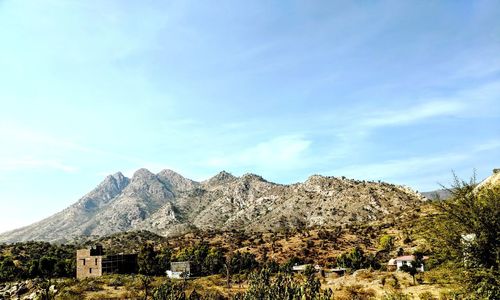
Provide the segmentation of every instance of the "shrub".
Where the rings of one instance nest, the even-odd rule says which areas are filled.
[[[345,291],[348,297],[348,299],[355,299],[362,300],[373,299],[376,295],[374,290],[372,289],[366,289],[361,285],[355,284],[357,285],[352,285],[345,287]]]
[[[379,249],[382,250],[386,251],[390,251],[393,249],[394,245],[394,237],[390,235],[384,235],[380,238],[379,243]]]
[[[498,235],[500,231],[500,189],[496,186],[491,187],[487,185],[480,187],[476,184],[475,176],[468,182],[455,177],[451,188],[447,189],[451,194],[450,199],[435,202],[435,207],[438,212],[430,221],[426,236],[430,243],[434,247],[435,255],[443,261],[450,261],[454,262],[459,273],[461,266],[465,267],[461,282],[467,293],[472,297],[483,299],[500,299],[500,274],[499,270],[500,242]]]
[[[383,298],[385,300],[411,300],[411,297],[403,292],[394,290],[385,294]]]
[[[434,300],[436,299],[432,293],[428,291],[421,293],[418,295],[420,300]]]
[[[108,285],[113,287],[124,286],[124,282],[122,278],[118,276],[111,278]]]
[[[239,300],[270,299],[299,299],[322,300],[328,300],[332,298],[333,293],[330,289],[323,291],[320,290],[321,283],[315,276],[315,271],[311,268],[307,268],[304,273],[304,280],[301,282],[296,282],[291,274],[278,273],[275,278],[271,278],[269,270],[263,269],[250,275],[250,282],[247,292],[237,294],[234,299]]]

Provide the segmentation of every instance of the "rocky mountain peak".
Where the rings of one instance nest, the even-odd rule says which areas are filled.
[[[215,185],[222,184],[233,181],[237,178],[236,177],[230,173],[225,171],[221,171],[216,175],[204,182],[205,183],[209,185]]]
[[[267,181],[258,175],[248,173],[238,178],[224,171],[201,183],[190,180],[171,170],[164,170],[155,175],[147,169],[138,169],[130,180],[119,172],[109,176],[97,187],[67,209],[35,224],[0,235],[0,242],[30,240],[41,240],[58,241],[83,236],[96,235],[101,236],[128,230],[147,230],[167,236],[195,230],[242,230],[257,232],[264,232],[295,226],[300,223],[306,226],[332,226],[377,220],[416,206],[422,203],[420,195],[408,189],[385,183],[364,181],[316,175],[309,177],[306,182],[289,185],[276,184]]]
[[[153,179],[157,176],[156,175],[145,168],[141,168],[134,172],[133,176],[132,177],[132,181],[143,180]]]
[[[122,173],[119,172],[112,175],[108,175],[95,189],[90,192],[84,197],[91,198],[105,198],[109,199],[115,196],[123,190],[130,182],[129,178],[125,177]]]
[[[190,179],[184,177],[178,173],[174,171],[169,169],[165,169],[158,173],[157,176],[163,182],[171,189],[177,191],[184,191],[189,190],[197,186],[199,184],[198,183]]]
[[[164,177],[171,178],[184,178],[183,176],[176,172],[170,169],[164,169],[157,174],[158,175],[160,175]]]
[[[329,177],[316,174],[308,177],[308,179],[303,183],[306,185],[316,185],[321,186],[328,182],[330,182],[337,178],[333,177]]]
[[[107,176],[104,182],[106,182],[115,186],[116,186],[116,189],[121,190],[127,186],[129,184],[130,180],[130,179],[124,176],[121,172],[117,172],[117,173],[110,175]]]
[[[312,174],[314,175],[309,176],[307,180],[306,181],[306,182],[310,181],[314,182],[315,181],[322,180],[328,177],[322,175],[316,174]]]
[[[127,178],[119,171],[111,175],[114,178],[119,181],[125,179],[123,178]]]
[[[247,173],[242,176],[241,175],[241,179],[248,181],[255,181],[268,182],[262,176],[251,173]]]

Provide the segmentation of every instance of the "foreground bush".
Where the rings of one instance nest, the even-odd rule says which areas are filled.
[[[305,270],[304,279],[301,283],[295,281],[292,274],[288,274],[278,273],[275,278],[271,278],[269,270],[264,269],[259,272],[252,273],[250,277],[250,284],[247,292],[236,295],[235,299],[246,300],[263,299],[261,300],[282,299],[296,300],[300,299],[321,300],[332,299],[333,293],[330,289],[323,291],[320,288],[321,285],[319,280],[315,276],[314,271],[311,267]]]
[[[461,275],[460,280],[465,293],[472,298],[487,299],[500,299],[500,240],[499,236],[500,228],[500,188],[496,186],[477,186],[474,176],[468,183],[455,177],[453,186],[448,190],[452,196],[448,200],[436,202],[435,207],[438,213],[431,222],[426,237],[433,247],[435,257],[442,262],[451,262],[455,271]]]

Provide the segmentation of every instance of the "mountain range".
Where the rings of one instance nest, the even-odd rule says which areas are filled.
[[[155,174],[146,169],[138,169],[130,179],[119,173],[107,176],[98,186],[69,207],[43,220],[28,226],[1,234],[0,242],[12,242],[32,240],[40,240],[54,242],[65,242],[84,236],[103,236],[119,232],[137,230],[146,230],[165,236],[171,236],[199,230],[239,230],[254,232],[272,231],[287,228],[310,227],[314,226],[325,227],[378,220],[418,205],[427,199],[423,196],[407,187],[381,182],[361,181],[340,177],[310,176],[305,182],[287,185],[272,183],[255,174],[248,174],[238,177],[224,171],[205,181],[199,182],[186,178],[171,170],[164,170]]]

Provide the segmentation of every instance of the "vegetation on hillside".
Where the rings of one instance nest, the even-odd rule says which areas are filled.
[[[23,243],[16,243],[8,245],[4,244],[0,244],[0,282],[5,281],[10,281],[41,277],[74,277],[75,273],[75,260],[74,258],[76,249],[74,245],[56,245],[45,242],[25,242]]]
[[[452,187],[448,189],[451,196],[447,201],[438,201],[434,204],[438,212],[430,220],[427,235],[437,265],[442,264],[453,268],[460,276],[466,294],[479,298],[490,299],[500,299],[500,216],[500,192],[497,186],[492,187],[476,185],[475,176],[468,182],[455,177]]]
[[[318,228],[301,227],[266,233],[251,233],[234,230],[229,232],[215,231],[196,232],[168,239],[146,231],[121,233],[95,240],[103,245],[107,253],[132,252],[138,253],[139,275],[112,275],[80,281],[55,279],[74,277],[75,264],[74,255],[77,248],[92,245],[92,240],[78,245],[57,245],[41,242],[31,242],[0,245],[0,291],[3,282],[35,278],[52,278],[58,289],[57,298],[62,299],[101,298],[105,295],[114,295],[118,298],[179,299],[332,299],[370,299],[377,297],[387,299],[411,299],[417,295],[421,299],[500,299],[499,277],[500,245],[498,234],[500,230],[500,191],[487,185],[477,186],[474,179],[467,182],[456,178],[450,190],[451,197],[443,201],[438,200],[372,223]],[[192,261],[191,273],[198,278],[186,281],[166,279],[165,272],[173,261]],[[406,272],[390,272],[386,270],[387,261],[393,256],[415,254],[417,261],[402,270]],[[292,267],[298,263],[323,266],[322,272],[315,272],[309,267],[304,274],[292,274]],[[344,266],[347,270],[347,276],[337,278],[336,274],[326,274],[325,269]],[[426,273],[417,273],[417,268],[421,263],[425,263]],[[424,255],[431,258],[424,261]]]

